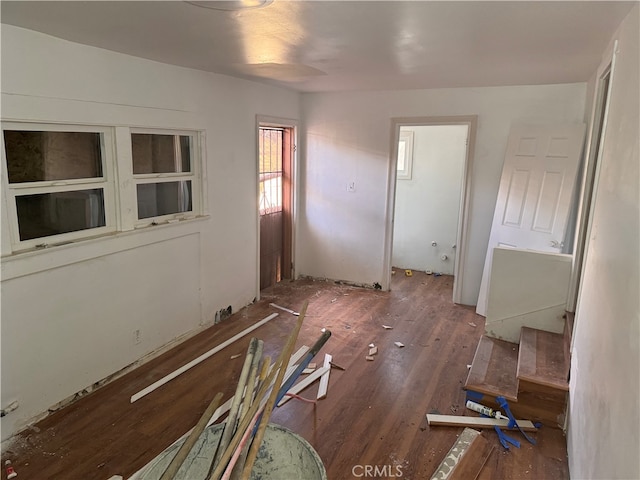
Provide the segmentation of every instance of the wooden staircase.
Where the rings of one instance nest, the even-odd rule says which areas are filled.
[[[540,422],[547,426],[558,428],[563,428],[569,388],[568,381],[570,363],[569,352],[571,325],[567,320],[564,334],[553,333],[522,326],[519,344],[507,342],[486,336],[481,337],[464,387],[470,399],[495,408],[499,408],[495,398],[502,395],[506,398],[513,413],[517,418]]]

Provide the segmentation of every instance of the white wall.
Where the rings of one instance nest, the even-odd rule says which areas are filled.
[[[413,151],[413,166],[411,179],[398,179],[396,189],[392,265],[404,269],[429,270],[451,275],[454,271],[455,247],[457,235],[460,199],[466,153],[466,144],[468,129],[467,125],[436,125],[428,126],[401,127],[401,131],[412,131],[414,140]],[[447,255],[448,259],[442,260],[442,255]],[[432,241],[437,242],[436,247],[432,246]]]
[[[513,121],[579,123],[583,120],[586,83],[561,85],[364,92],[306,94],[301,97],[307,133],[305,151],[307,159],[300,176],[306,192],[305,201],[301,204],[297,257],[298,273],[368,284],[383,283],[383,265],[391,133],[390,118],[398,117],[478,115],[478,128],[471,176],[470,217],[466,255],[467,261],[462,274],[462,302],[470,305],[476,303],[509,129]],[[350,193],[345,189],[348,182],[355,182],[357,191]]]
[[[593,221],[576,313],[575,335],[571,369],[568,450],[571,477],[575,479],[640,479],[639,453],[640,449],[640,416],[638,405],[640,386],[638,367],[640,363],[640,197],[639,113],[640,103],[639,57],[640,8],[636,5],[623,22],[613,38],[619,40],[619,48],[612,82],[608,122],[602,155],[601,167],[593,213]]]
[[[21,407],[1,420],[3,439],[49,407],[126,366],[176,338],[213,321],[215,311],[230,305],[236,310],[251,302],[257,291],[257,188],[255,128],[256,114],[296,119],[299,115],[299,94],[250,82],[161,64],[74,43],[2,24],[2,119],[205,130],[208,208],[209,217],[173,225],[160,226],[36,252],[2,257],[2,407],[17,399]],[[142,343],[134,345],[133,330],[142,330]]]

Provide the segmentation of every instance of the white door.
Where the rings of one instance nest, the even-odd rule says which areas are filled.
[[[557,126],[514,126],[510,133],[483,273],[476,312],[481,315],[486,315],[486,304],[493,250],[497,246],[514,247],[561,254],[584,138],[584,124]]]

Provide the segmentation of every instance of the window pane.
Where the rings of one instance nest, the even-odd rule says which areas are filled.
[[[61,132],[4,130],[4,137],[7,162],[7,168],[9,183],[16,183],[102,177],[101,133],[91,132]]]
[[[133,174],[170,173],[191,172],[191,137],[187,136],[182,136],[151,134],[132,134]]]
[[[102,189],[85,190],[28,195],[16,197],[16,202],[20,240],[26,240],[99,227],[105,226],[104,196]]]
[[[177,181],[172,182],[141,184],[137,185],[138,219],[192,211],[192,194],[191,181]]]

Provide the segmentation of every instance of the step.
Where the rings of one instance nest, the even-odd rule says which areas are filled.
[[[553,333],[522,326],[521,332],[517,370],[517,377],[520,382],[525,381],[537,385],[563,391],[569,391],[568,379],[569,362],[565,352],[565,337],[561,334]]]
[[[470,390],[495,397],[500,395],[511,401],[517,401],[518,387],[517,373],[518,351],[518,345],[486,336],[482,336],[478,344],[464,389]]]

